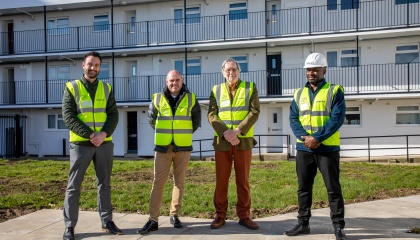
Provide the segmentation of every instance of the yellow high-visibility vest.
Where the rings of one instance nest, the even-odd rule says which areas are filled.
[[[178,103],[175,114],[173,116],[172,108],[167,100],[162,93],[155,93],[153,96],[153,103],[158,112],[158,113],[155,125],[155,137],[154,144],[160,146],[168,146],[173,142],[176,146],[183,147],[187,147],[192,146],[192,140],[193,128],[191,111],[196,102],[196,96],[192,93],[185,93]]]
[[[309,135],[311,135],[319,130],[330,118],[332,102],[336,93],[340,89],[344,92],[343,86],[326,83],[318,91],[312,103],[311,104],[310,97],[310,90],[308,87],[302,88],[297,89],[294,93],[294,99],[299,109],[299,120],[306,131]],[[327,139],[322,142],[323,145],[330,146],[340,146],[340,134],[338,130],[331,136]],[[301,140],[297,139],[297,142],[302,142]]]
[[[249,105],[251,96],[253,92],[254,87],[252,82],[248,82],[242,81],[239,85],[236,91],[232,104],[231,104],[229,92],[225,83],[218,85],[213,86],[212,90],[218,105],[218,117],[227,125],[229,129],[236,129],[241,122],[245,119],[249,112],[250,107]],[[248,138],[254,136],[254,126],[252,126],[246,135],[239,134],[238,137],[241,138]],[[215,136],[218,136],[217,132],[214,132]]]
[[[81,81],[78,79],[71,82],[67,82],[66,85],[70,92],[73,96],[76,102],[78,115],[76,116],[94,131],[99,133],[107,120],[106,107],[110,92],[111,92],[111,86],[100,81],[98,81],[97,89],[95,95],[95,99],[93,102],[87,90]],[[88,141],[91,139],[82,137],[71,131],[70,132],[70,142],[79,142]],[[104,141],[112,141],[112,136],[108,136],[110,137],[106,137]]]

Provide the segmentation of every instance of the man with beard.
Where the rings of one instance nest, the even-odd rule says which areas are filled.
[[[307,58],[305,62],[306,75],[308,80],[304,87],[296,90],[290,108],[290,114],[289,118],[291,128],[297,139],[296,150],[296,171],[298,178],[298,202],[299,206],[298,215],[298,224],[284,233],[285,235],[292,236],[310,233],[309,220],[311,216],[312,194],[314,179],[317,173],[317,168],[321,172],[327,191],[331,214],[330,214],[335,235],[337,240],[343,240],[347,239],[343,229],[345,225],[344,216],[344,202],[339,178],[340,148],[340,140],[339,129],[342,125],[344,121],[346,107],[344,97],[344,90],[342,86],[333,84],[326,82],[324,75],[326,74],[327,60],[324,55],[317,53],[312,53]]]
[[[66,126],[70,131],[70,168],[67,187],[65,196],[63,213],[65,225],[64,240],[74,240],[74,228],[77,224],[78,216],[80,193],[81,185],[83,181],[85,173],[92,160],[93,160],[98,186],[98,209],[102,224],[102,230],[114,234],[122,234],[122,231],[116,226],[112,220],[111,187],[110,182],[113,160],[113,150],[112,135],[117,125],[119,116],[113,92],[111,86],[96,79],[99,73],[102,60],[98,52],[89,52],[84,58],[82,65],[84,72],[83,76],[79,79],[67,83],[64,91],[62,103],[62,110],[63,120]]]

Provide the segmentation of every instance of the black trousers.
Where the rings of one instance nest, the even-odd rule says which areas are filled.
[[[334,227],[339,227],[344,228],[345,224],[344,217],[344,200],[342,194],[341,186],[339,180],[339,175],[340,171],[339,166],[339,162],[340,156],[339,151],[320,153],[313,153],[302,151],[297,151],[296,160],[296,170],[298,178],[298,202],[299,206],[298,217],[298,222],[304,224],[309,224],[309,220],[311,216],[311,211],[314,179],[317,173],[317,168],[321,173],[327,190],[330,209],[330,216]]]

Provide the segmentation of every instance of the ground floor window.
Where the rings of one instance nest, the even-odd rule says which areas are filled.
[[[49,114],[47,118],[48,120],[48,128],[49,130],[60,129],[67,129],[67,128],[64,123],[63,119],[62,114]]]
[[[346,107],[346,112],[345,119],[343,124],[346,125],[360,125],[361,116],[360,107],[358,106],[354,106],[356,107]]]

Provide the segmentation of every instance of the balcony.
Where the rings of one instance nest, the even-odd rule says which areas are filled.
[[[277,11],[250,12],[238,19],[229,15],[205,16],[187,22],[173,19],[132,23],[119,23],[111,25],[91,26],[82,26],[57,29],[44,29],[23,31],[5,32],[0,32],[0,55],[11,55],[62,52],[86,51],[91,50],[145,48],[152,46],[160,46],[194,44],[213,42],[228,42],[242,40],[279,38],[285,38],[293,36],[307,36],[325,34],[336,34],[354,32],[359,32],[420,27],[420,4],[416,3],[406,4],[395,4],[394,0],[387,1],[374,1],[358,3],[358,7],[343,10],[343,5],[316,6],[303,8],[285,9]]]
[[[386,64],[364,65],[357,67],[331,67],[327,69],[326,79],[333,83],[343,85],[346,95],[385,94],[401,93],[406,94],[418,94],[420,90],[420,63],[412,63],[408,64]],[[65,84],[68,80],[37,80],[6,82],[0,82],[0,105],[15,105],[61,104],[62,95]],[[252,81],[257,85],[260,98],[292,98],[295,89],[303,86],[306,82],[305,70],[301,68],[295,69],[286,69],[274,74],[265,70],[240,73],[240,79]],[[150,76],[116,77],[103,80],[113,86],[116,102],[150,102],[153,93],[160,92],[165,85],[165,75],[160,75]],[[220,72],[214,73],[204,73],[200,75],[184,75],[184,81],[190,90],[196,94],[199,100],[207,100],[212,86],[224,82]]]

